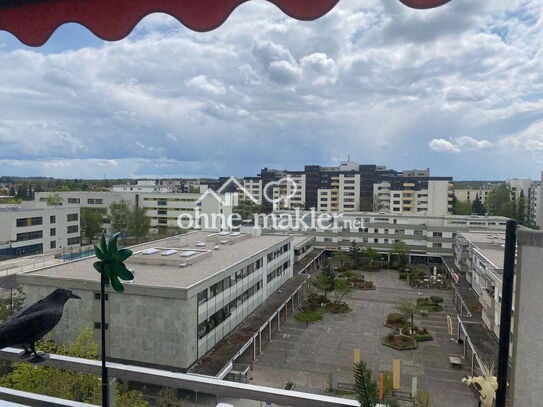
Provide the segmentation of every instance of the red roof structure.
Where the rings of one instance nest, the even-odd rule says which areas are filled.
[[[42,46],[56,29],[64,23],[74,22],[85,26],[97,36],[105,40],[112,41],[119,40],[127,36],[142,18],[154,12],[160,12],[170,14],[190,29],[197,31],[208,31],[216,28],[224,22],[236,7],[249,0],[0,0],[0,30],[8,31],[15,36],[23,43],[30,46]],[[314,20],[329,12],[340,0],[267,0],[273,3],[289,16],[302,20]],[[408,7],[422,9],[437,7],[449,2],[451,0],[399,0]]]

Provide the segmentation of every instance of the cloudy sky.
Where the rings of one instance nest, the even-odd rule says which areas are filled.
[[[350,156],[356,162],[381,164],[398,170],[430,167],[433,175],[450,175],[459,180],[473,179],[538,178],[543,168],[543,3],[539,0],[453,0],[446,6],[432,10],[411,10],[396,0],[342,0],[331,13],[312,23],[292,20],[267,1],[255,0],[240,6],[220,28],[208,33],[193,33],[167,15],[154,14],[144,19],[127,39],[113,43],[103,42],[75,23],[60,27],[43,48],[24,47],[10,34],[0,32],[0,174],[95,178],[112,177],[254,175],[263,167],[302,169],[304,164],[334,165]]]

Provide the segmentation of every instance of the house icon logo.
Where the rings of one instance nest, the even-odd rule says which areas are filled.
[[[233,176],[231,176],[228,180],[221,185],[221,186],[216,192],[209,188],[200,196],[196,202],[197,204],[201,204],[202,201],[206,199],[207,196],[211,196],[217,200],[222,206],[234,206],[234,199],[232,193],[224,193],[225,190],[232,185],[236,186],[237,188],[244,196],[255,204],[259,204],[259,202],[241,183],[238,179]]]

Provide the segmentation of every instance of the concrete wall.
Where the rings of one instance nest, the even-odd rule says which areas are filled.
[[[518,234],[519,247],[518,252],[516,284],[516,308],[513,341],[513,360],[511,384],[513,407],[539,406],[543,397],[543,368],[543,326],[541,322],[541,310],[543,310],[543,274],[542,270],[543,258],[543,232],[539,232],[527,230],[520,230]]]
[[[106,305],[108,356],[117,359],[181,368],[185,368],[197,360],[196,337],[196,297],[188,299],[165,298],[124,293],[107,292],[108,298]],[[51,333],[53,340],[62,343],[73,340],[84,327],[93,328],[95,342],[100,343],[100,329],[93,324],[100,322],[100,299],[94,297],[100,289],[87,289],[71,288],[82,300],[70,300],[66,303],[62,320]],[[48,286],[21,284],[26,296],[24,304],[30,304],[43,298],[61,285]]]

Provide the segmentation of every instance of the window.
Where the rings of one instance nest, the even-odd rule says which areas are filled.
[[[67,244],[70,245],[76,245],[80,243],[80,238],[78,237],[67,238]]]
[[[51,241],[50,244],[50,249],[55,249],[56,247],[56,241]]]
[[[16,221],[16,226],[19,227],[31,226],[42,225],[43,223],[43,218],[41,217],[34,217],[30,218],[18,218]]]
[[[67,221],[69,222],[78,221],[78,214],[76,213],[74,214],[68,214],[67,217]]]
[[[50,218],[50,223],[52,224],[56,223],[56,217],[55,215],[51,215]]]
[[[436,237],[442,237],[442,232],[433,232],[433,236]]]
[[[77,233],[79,230],[79,226],[77,225],[71,225],[73,226],[68,226],[67,229],[67,233],[69,234],[73,233]]]
[[[91,205],[96,204],[96,205],[100,205],[103,204],[103,199],[95,199],[89,198],[88,200],[87,198],[87,203]]]
[[[56,236],[56,228],[51,228],[50,231],[50,236]]]
[[[79,204],[80,202],[80,198],[68,198],[67,200],[68,204]]]
[[[101,323],[99,322],[95,322],[94,325],[94,329],[101,329]],[[105,329],[108,330],[108,323],[105,324]]]
[[[164,206],[168,205],[167,204],[167,199],[158,199],[157,201],[157,205]]]
[[[159,208],[161,209],[158,209],[157,214],[160,215],[167,215],[167,209],[163,208]]]
[[[198,304],[203,304],[201,303],[207,302],[208,298],[208,293],[207,289],[205,289],[200,292],[199,292],[197,296]]]
[[[19,233],[15,236],[17,241],[22,241],[39,239],[43,238],[43,231],[34,231],[32,232]]]

